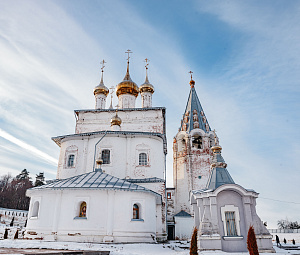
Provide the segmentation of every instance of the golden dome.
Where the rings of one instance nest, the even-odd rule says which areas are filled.
[[[102,75],[101,80],[99,85],[95,87],[93,91],[94,93],[94,95],[103,94],[106,96],[108,95],[109,91],[109,89],[104,85],[103,80],[103,72]]]
[[[193,88],[195,84],[195,82],[192,78],[190,81],[190,86]]]
[[[211,150],[215,153],[221,152],[222,148],[220,145],[216,145],[212,147],[211,146]]]
[[[136,83],[132,81],[130,76],[129,73],[129,62],[128,62],[126,75],[125,76],[122,82],[119,83],[116,88],[116,95],[118,96],[124,94],[131,94],[137,97],[139,92],[139,89]]]
[[[116,125],[120,126],[122,122],[121,118],[117,115],[117,112],[116,114],[113,118],[112,116],[111,122],[111,126]]]
[[[153,94],[155,90],[154,91],[154,87],[153,85],[149,83],[147,74],[146,77],[146,78],[144,83],[139,87],[139,91],[140,93],[145,92],[149,92]]]

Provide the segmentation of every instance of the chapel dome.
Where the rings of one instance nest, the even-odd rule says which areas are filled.
[[[120,126],[122,122],[121,118],[117,115],[117,112],[116,115],[112,117],[111,122],[111,126],[116,125]]]
[[[148,78],[146,75],[146,79],[144,83],[139,87],[139,91],[140,93],[145,92],[149,92],[153,94],[155,90],[154,91],[154,87],[153,85],[149,83]]]
[[[108,95],[109,91],[109,89],[104,85],[103,80],[102,78],[101,81],[99,85],[95,87],[93,91],[94,93],[94,95],[103,94],[106,96]]]
[[[126,74],[122,82],[119,83],[116,88],[116,95],[118,96],[124,94],[130,94],[135,96],[136,97],[138,96],[139,90],[139,89],[136,83],[132,81],[129,72],[129,64],[128,62],[127,70]]]

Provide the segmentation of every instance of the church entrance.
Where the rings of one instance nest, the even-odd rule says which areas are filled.
[[[168,234],[167,239],[170,240],[174,240],[175,238],[175,226],[173,225],[168,225]]]

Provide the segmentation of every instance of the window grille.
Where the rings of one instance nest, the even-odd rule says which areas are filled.
[[[103,164],[110,164],[110,150],[104,149],[106,150],[102,150],[102,156]]]
[[[147,154],[145,153],[140,153],[139,156],[139,165],[148,165],[147,158]]]
[[[70,154],[68,158],[68,162],[67,166],[69,167],[73,167],[74,165],[74,161],[75,155],[71,154],[71,156]]]
[[[133,207],[133,219],[139,219],[139,206],[136,204],[134,204]]]
[[[226,228],[227,232],[227,236],[237,236],[236,224],[235,219],[235,212],[233,211],[227,211],[225,212]]]

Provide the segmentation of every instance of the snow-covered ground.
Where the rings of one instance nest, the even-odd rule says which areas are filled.
[[[64,242],[51,242],[31,240],[0,240],[0,248],[7,248],[38,249],[79,250],[94,250],[109,250],[111,255],[177,255],[188,255],[190,250],[179,248],[189,245],[185,242],[172,242],[164,244],[104,244],[86,243]],[[300,254],[300,251],[288,251],[280,249],[275,246],[276,252],[282,254]],[[199,253],[205,255],[222,255],[229,254],[231,253],[219,252],[208,251]],[[295,240],[299,240],[300,234],[298,236],[294,236]],[[232,253],[236,255],[239,254],[249,254],[247,253]],[[265,255],[270,255],[273,253],[265,253]],[[288,240],[288,236],[284,238]]]

